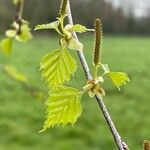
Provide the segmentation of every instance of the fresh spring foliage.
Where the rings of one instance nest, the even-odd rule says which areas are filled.
[[[13,40],[14,39],[19,42],[26,42],[31,39],[32,39],[32,35],[30,31],[31,29],[29,28],[29,24],[26,20],[22,19],[22,12],[21,12],[23,8],[23,3],[22,5],[20,4],[24,2],[22,1],[24,0],[14,0],[13,2],[16,6],[17,8],[18,6],[18,11],[16,12],[18,17],[17,16],[15,20],[12,24],[10,29],[5,32],[6,38],[3,39],[0,44],[0,50],[1,50],[6,54],[10,54],[12,50],[12,46]]]
[[[19,2],[19,0],[13,0],[13,2],[16,6]]]
[[[59,86],[57,88],[53,89],[50,93],[50,95],[46,103],[47,107],[47,119],[44,124],[43,130],[41,130],[41,132],[45,131],[49,126],[54,127],[55,125],[59,126],[61,124],[64,126],[68,123],[74,124],[79,116],[80,116],[82,112],[82,108],[81,103],[82,92],[81,92],[76,89],[71,87]]]
[[[108,76],[112,81],[116,87],[120,90],[121,90],[120,87],[121,86],[124,84],[127,84],[125,83],[130,81],[127,74],[123,72],[114,72],[110,71],[107,64],[105,65],[102,64],[102,67],[104,71],[104,76]]]
[[[76,40],[71,34],[75,31],[80,33],[88,31],[95,31],[92,29],[88,29],[84,26],[77,24],[73,26],[72,25],[68,25],[64,26],[64,20],[66,17],[66,13],[65,15],[61,15],[57,20],[51,23],[39,25],[35,26],[35,30],[52,29],[56,30],[56,31],[60,36],[60,48],[49,53],[45,55],[42,59],[40,67],[42,72],[42,76],[46,81],[48,85],[52,90],[50,91],[50,95],[46,103],[47,107],[47,119],[44,124],[44,128],[40,131],[45,131],[47,128],[52,127],[55,125],[59,126],[60,124],[65,125],[68,123],[74,124],[79,116],[81,115],[81,110],[82,110],[80,102],[81,96],[81,92],[74,88],[70,87],[64,87],[63,85],[65,81],[69,81],[72,74],[73,75],[74,74],[77,68],[77,64],[76,62],[69,52],[68,49],[81,51],[83,50],[83,44]]]
[[[5,53],[5,54],[10,55],[12,50],[13,40],[15,40],[19,42],[26,42],[32,38],[32,35],[30,31],[29,24],[28,22],[23,19],[22,18],[23,9],[24,5],[24,0],[13,0],[13,2],[16,8],[15,20],[13,22],[10,29],[5,32],[6,38],[2,39],[2,40],[0,43],[0,50]],[[24,89],[29,91],[34,97],[38,98],[45,94],[43,91],[36,88],[30,84],[27,77],[22,73],[18,71],[16,67],[11,65],[5,64],[0,64],[0,67],[4,73],[12,79],[16,81],[21,84],[24,88]]]
[[[58,85],[62,85],[65,81],[69,81],[70,80],[70,76],[71,74],[73,75],[77,68],[77,66],[76,62],[72,57],[67,50],[68,49],[59,49],[57,50],[52,52],[48,54],[44,57],[43,58],[41,62],[41,67],[42,75],[45,79],[49,86],[50,87],[57,87]]]
[[[32,38],[32,37],[29,26],[28,27],[28,22],[24,20],[22,20],[21,30],[19,34],[19,28],[20,28],[18,23],[16,22],[13,23],[11,27],[13,28],[9,30],[7,30],[5,34],[6,34],[6,37],[11,38],[15,38],[17,41],[22,42],[26,42]]]
[[[49,96],[48,100],[46,101],[47,111],[47,115],[45,123],[43,128],[40,132],[44,132],[47,128],[62,125],[64,126],[69,123],[74,124],[79,116],[81,115],[81,111],[82,109],[80,101],[81,101],[81,96],[84,92],[88,92],[90,97],[96,96],[102,99],[105,94],[105,92],[99,82],[104,82],[104,76],[109,76],[113,82],[118,88],[122,85],[126,83],[129,79],[125,73],[115,72],[110,72],[108,66],[102,64],[99,60],[101,52],[102,34],[102,25],[100,20],[96,18],[95,29],[88,29],[84,26],[79,24],[73,25],[68,24],[64,26],[64,21],[66,17],[66,10],[60,10],[60,14],[56,21],[47,24],[37,25],[34,30],[53,29],[60,35],[60,48],[49,53],[45,55],[42,59],[40,67],[41,68],[42,76],[48,85],[50,89]],[[94,58],[93,64],[94,68],[94,75],[93,73],[94,79],[87,81],[87,85],[83,87],[83,91],[80,91],[74,88],[66,86],[62,86],[65,82],[70,80],[71,75],[73,75],[77,68],[77,64],[73,57],[70,55],[69,50],[73,50],[82,51],[84,47],[78,40],[74,38],[73,33],[74,32],[82,33],[88,31],[95,31],[96,35]],[[67,0],[62,0],[61,9],[66,8]],[[105,72],[100,76],[98,74],[98,70],[101,66]]]
[[[114,72],[110,71],[110,70],[107,64],[105,65],[100,62],[101,58],[102,43],[103,33],[102,24],[100,19],[98,17],[95,21],[95,39],[94,56],[93,63],[94,71],[93,76],[94,76],[93,80],[88,81],[86,87],[85,85],[84,90],[88,92],[89,96],[92,97],[96,96],[101,99],[105,96],[105,92],[100,84],[104,82],[104,77],[107,76],[111,79],[115,86],[120,90],[120,85],[121,87],[124,83],[125,84],[130,81],[127,74],[122,72]],[[100,77],[98,74],[98,70],[101,68],[102,68],[104,72],[103,73]]]
[[[6,73],[12,78],[13,78],[13,79],[26,84],[28,83],[28,80],[26,76],[18,71],[14,66],[10,65],[4,65],[3,68]]]
[[[9,55],[11,53],[12,43],[12,38],[6,38],[2,40],[0,44],[0,49],[5,53]]]

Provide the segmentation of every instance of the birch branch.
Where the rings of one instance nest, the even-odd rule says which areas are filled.
[[[22,33],[21,32],[21,31],[22,17],[24,5],[24,0],[19,0],[19,1],[16,7],[16,15],[15,19],[16,21],[19,25],[18,34]]]
[[[118,149],[119,150],[128,150],[128,146],[123,142],[115,126],[107,109],[103,101],[104,100],[99,99],[96,95],[95,97],[96,99],[100,108],[107,123],[109,127],[115,141],[117,145]],[[93,78],[91,74],[90,75],[90,71],[86,60],[83,52],[81,51],[77,51],[78,56],[80,60],[82,66],[86,77],[88,81],[89,80],[92,80]],[[68,0],[67,10],[68,22],[69,24],[73,25],[73,21],[70,5],[70,1]],[[79,40],[77,36],[76,32],[73,32],[73,35],[76,40]]]

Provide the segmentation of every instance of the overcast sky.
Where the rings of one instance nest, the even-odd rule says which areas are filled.
[[[150,11],[150,0],[108,0],[106,1],[111,1],[115,6],[119,6],[122,5],[125,11],[127,11],[127,7],[128,9],[130,4],[133,9],[133,13],[134,11],[135,15],[139,17],[144,15],[148,12],[148,8]]]

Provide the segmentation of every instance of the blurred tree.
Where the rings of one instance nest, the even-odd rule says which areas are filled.
[[[15,12],[13,9],[13,5],[11,4],[9,0],[0,0],[0,30],[1,32],[6,30],[8,27],[8,26],[13,19],[11,19],[15,16],[13,16],[13,12]]]
[[[94,18],[99,17],[101,18],[104,25],[104,32],[109,33],[121,33],[136,34],[134,33],[141,34],[150,34],[149,27],[150,18],[149,16],[141,18],[135,18],[132,11],[132,6],[129,6],[128,9],[127,14],[124,14],[123,11],[124,5],[119,8],[114,8],[114,7],[111,2],[104,0],[71,0],[74,19],[76,23],[80,23],[85,25],[90,28],[93,27]],[[29,1],[26,1],[25,5],[25,9],[24,13],[25,19],[29,20],[32,28],[36,25],[44,22],[46,23],[51,21],[54,20],[57,15],[58,5],[59,7],[60,0],[41,0],[33,0]],[[11,21],[14,13],[13,13],[15,9],[12,4],[12,0],[0,0],[0,32],[2,33],[7,28]]]

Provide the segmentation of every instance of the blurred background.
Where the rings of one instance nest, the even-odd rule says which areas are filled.
[[[150,0],[71,0],[71,5],[75,24],[79,23],[93,29],[93,22],[96,17],[101,17],[104,29],[103,50],[103,63],[108,63],[111,69],[115,71],[123,71],[127,73],[131,79],[131,83],[127,85],[119,92],[113,86],[108,79],[103,86],[107,94],[104,100],[110,112],[120,134],[132,150],[141,150],[142,146],[143,140],[150,139],[150,82],[150,72],[149,68],[150,64]],[[45,150],[49,149],[54,150],[97,150],[101,149],[106,150],[115,150],[117,149],[109,130],[95,100],[90,98],[85,94],[82,100],[83,110],[83,114],[74,127],[70,126],[50,129],[44,133],[40,134],[38,132],[42,127],[45,116],[45,99],[40,100],[27,91],[21,84],[13,80],[0,70],[0,150]],[[33,30],[35,25],[53,21],[57,17],[60,0],[25,0],[25,6],[23,16],[24,19],[29,20],[34,36],[32,40],[26,44],[21,44],[14,41],[12,55],[6,56],[0,53],[0,64],[10,64],[15,66],[18,70],[26,75],[33,86],[46,92],[49,90],[41,79],[39,68],[41,58],[49,51],[57,49],[59,45],[57,35],[50,31],[39,31],[35,33]],[[0,40],[4,35],[5,31],[10,27],[15,15],[15,8],[11,0],[0,0]],[[92,67],[92,52],[94,39],[92,34],[87,33],[78,36],[85,47],[85,54],[91,69]],[[68,83],[80,89],[87,83],[82,69],[79,62],[79,68],[71,82]],[[77,59],[76,52],[72,51],[72,55]],[[80,80],[82,75],[84,80]]]
[[[150,34],[150,1],[148,0],[93,0],[71,0],[72,4],[72,9],[75,22],[76,23],[80,23],[85,25],[89,27],[93,27],[93,22],[96,16],[97,17],[101,17],[103,24],[105,33],[118,34],[146,34],[146,35]],[[32,27],[40,23],[51,21],[54,20],[58,12],[59,4],[59,0],[43,0],[41,4],[41,0],[30,0],[25,3],[24,15],[24,19],[25,18],[29,20]],[[9,25],[14,16],[14,12],[15,10],[11,2],[11,0],[0,0],[1,3],[0,8],[0,18],[1,20],[0,29],[1,34],[5,28],[6,29]]]

